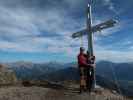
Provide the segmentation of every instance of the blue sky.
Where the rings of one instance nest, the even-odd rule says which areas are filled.
[[[80,30],[86,27],[86,18],[85,14],[87,5],[87,0],[28,0],[0,0],[0,13],[1,11],[0,18],[0,62],[28,61],[37,62],[46,62],[50,61],[67,62],[71,62],[76,61],[76,57],[79,51],[80,43],[80,39],[73,39],[70,37],[72,33]],[[94,51],[97,58],[97,61],[101,60],[105,60],[119,62],[132,62],[133,60],[133,19],[133,15],[132,11],[133,7],[133,0],[93,0],[92,10],[93,20],[93,25],[100,23],[109,19],[114,18],[120,22],[113,28],[105,30],[104,31],[95,33],[94,38]],[[87,42],[86,37],[83,37],[84,41],[84,46],[87,47]]]

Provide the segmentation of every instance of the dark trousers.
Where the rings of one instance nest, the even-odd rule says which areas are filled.
[[[90,66],[88,66],[86,70],[87,70],[87,76],[86,85],[87,89],[91,92],[92,88],[93,88],[94,78],[94,68]]]

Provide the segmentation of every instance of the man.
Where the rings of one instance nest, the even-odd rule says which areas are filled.
[[[87,61],[86,57],[83,55],[85,55],[84,51],[86,50],[82,47],[80,47],[80,54],[79,52],[77,59],[78,57],[78,61],[80,76],[80,93],[83,93],[81,92],[86,91],[86,79],[87,75],[86,72],[86,68],[88,65],[86,61]]]

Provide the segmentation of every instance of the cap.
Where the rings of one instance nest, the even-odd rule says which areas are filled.
[[[80,51],[84,51],[86,49],[84,47],[80,47]]]

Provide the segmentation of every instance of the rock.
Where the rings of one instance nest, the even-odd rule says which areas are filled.
[[[13,84],[17,82],[17,78],[14,72],[6,67],[5,65],[0,64],[0,85],[6,85]]]

